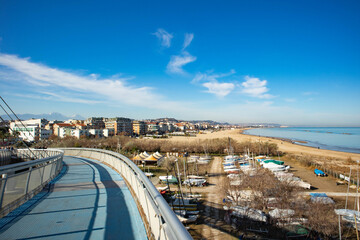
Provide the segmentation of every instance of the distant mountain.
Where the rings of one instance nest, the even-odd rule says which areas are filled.
[[[66,116],[60,113],[54,112],[55,113],[45,114],[17,114],[18,117],[22,120],[26,120],[34,118],[35,119],[44,118],[50,121],[54,120],[63,121],[71,119],[83,120],[86,119],[82,116],[78,115],[70,116]],[[10,120],[10,118],[6,115],[1,115],[1,117],[5,120]],[[12,119],[16,119],[13,114],[10,115]]]

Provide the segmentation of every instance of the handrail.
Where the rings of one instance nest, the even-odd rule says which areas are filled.
[[[48,157],[40,159],[24,162],[12,164],[7,165],[3,166],[0,166],[0,175],[3,174],[10,172],[12,172],[27,168],[31,167],[54,160],[54,161],[58,159],[55,158],[60,156],[51,156],[53,157]]]
[[[46,184],[52,180],[60,171],[62,167],[63,151],[56,149],[43,150],[29,149],[23,149],[19,151],[13,151],[19,154],[24,154],[28,152],[32,153],[34,158],[38,153],[38,157],[44,155],[39,151],[47,151],[48,157],[19,163],[0,166],[0,217],[7,215],[11,211],[16,208],[42,190]]]
[[[167,203],[148,178],[136,165],[136,164],[126,157],[118,153],[106,150],[85,148],[62,148],[66,155],[87,157],[96,159],[100,161],[105,162],[114,168],[117,169],[122,176],[129,184],[136,196],[135,196],[140,203],[149,222],[152,234],[154,235],[155,239],[192,239],[190,234],[176,216]],[[148,212],[153,211],[157,214],[154,216]],[[94,153],[100,154],[97,157]],[[154,229],[159,226],[160,229]],[[118,165],[121,161],[122,165]],[[142,193],[143,190],[147,194]],[[125,165],[126,169],[123,168]]]

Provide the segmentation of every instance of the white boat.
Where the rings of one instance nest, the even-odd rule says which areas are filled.
[[[187,161],[187,163],[193,163],[197,162],[200,158],[200,157],[195,155],[191,155]]]
[[[232,168],[228,169],[223,170],[227,173],[231,174],[232,172],[232,174],[237,173],[241,172],[240,171],[240,169],[236,168]]]
[[[177,183],[178,181],[176,177],[172,175],[168,175],[170,176],[159,176],[160,181],[167,183]]]
[[[183,184],[191,186],[195,186],[202,187],[206,185],[207,183],[208,182],[204,179],[186,179],[183,183]]]
[[[175,210],[173,211],[177,214],[180,214],[181,216],[188,215],[196,215],[200,213],[200,211],[196,210],[198,211],[193,211],[179,210]]]
[[[230,165],[228,166],[223,166],[224,169],[228,169],[235,168],[237,167],[234,165]]]
[[[262,165],[263,167],[268,169],[274,172],[279,171],[285,171],[289,169],[289,167],[288,166],[280,165],[270,162],[271,163],[265,163]]]
[[[192,223],[196,221],[198,217],[198,215],[191,215],[184,217],[186,216],[181,216],[180,214],[176,214],[176,215],[181,222],[184,223]]]
[[[235,161],[240,160],[240,157],[236,155],[228,155],[224,157],[224,161]]]
[[[210,161],[211,160],[211,156],[206,156],[208,155],[204,156],[202,156],[198,159],[201,160],[199,161],[206,160]]]
[[[230,208],[232,210],[231,215],[243,218],[245,218],[243,217],[257,221],[265,222],[267,221],[267,217],[265,213],[259,210],[250,208],[248,207],[235,206]]]

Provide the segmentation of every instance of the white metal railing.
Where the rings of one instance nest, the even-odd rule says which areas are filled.
[[[76,148],[65,148],[62,149],[66,155],[83,157],[95,159],[105,163],[118,171],[127,182],[129,188],[131,188],[142,209],[149,227],[151,229],[147,229],[151,234],[154,239],[175,239],[180,240],[192,239],[191,235],[188,232],[176,216],[167,203],[151,182],[139,168],[129,159],[121,154],[110,151],[98,149]]]
[[[46,150],[26,149],[20,149],[13,152],[18,153],[18,157],[25,156],[29,156],[37,160],[33,160],[19,163],[2,166],[0,168],[0,217],[4,216],[42,190],[44,186],[56,176],[60,171],[62,167],[63,151],[55,149]]]

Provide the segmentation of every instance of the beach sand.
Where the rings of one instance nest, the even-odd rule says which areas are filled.
[[[360,160],[360,154],[344,152],[330,150],[320,149],[315,148],[291,143],[291,142],[265,137],[254,136],[242,134],[242,129],[235,129],[233,130],[228,130],[213,132],[214,133],[199,134],[195,137],[181,137],[183,136],[169,138],[169,140],[174,141],[186,141],[188,142],[193,141],[195,142],[200,139],[204,139],[225,138],[229,137],[235,140],[240,142],[244,141],[248,141],[259,142],[257,141],[274,143],[278,144],[279,150],[283,152],[295,154],[303,154],[329,158],[335,158],[339,160],[345,160],[351,157],[353,161]]]

